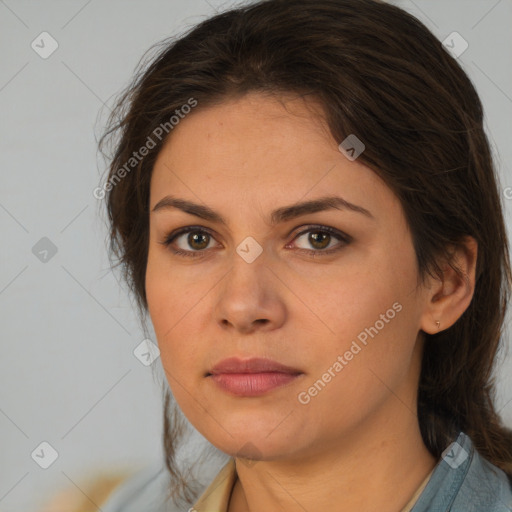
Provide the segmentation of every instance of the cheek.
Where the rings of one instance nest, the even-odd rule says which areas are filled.
[[[355,254],[353,258],[345,258],[342,264],[332,266],[321,274],[316,272],[306,276],[297,276],[294,280],[294,291],[308,309],[311,318],[316,315],[319,324],[326,333],[341,338],[356,335],[361,331],[375,324],[385,314],[384,320],[396,318],[398,306],[393,309],[393,304],[398,303],[410,302],[416,279],[415,270],[408,257],[396,262],[391,257],[377,254],[362,258]]]
[[[323,418],[315,428],[323,428],[334,436],[343,425],[348,428],[360,422],[392,393],[402,394],[399,389],[408,378],[414,353],[416,334],[414,322],[415,306],[400,289],[392,290],[373,285],[371,280],[363,282],[368,286],[352,296],[339,296],[338,308],[326,300],[323,311],[330,313],[326,321],[335,334],[330,334],[310,346],[306,345],[303,351],[303,360],[308,362],[308,377],[301,387],[300,403],[309,403],[301,411],[317,418]]]
[[[172,343],[175,333],[179,325],[179,319],[185,314],[180,311],[183,307],[183,301],[178,300],[177,285],[171,286],[172,279],[167,278],[169,275],[163,263],[162,258],[157,255],[152,255],[150,250],[146,272],[146,294],[148,306],[148,310],[155,332],[161,355],[161,359],[165,368],[175,359],[168,357],[173,350]]]
[[[149,314],[154,328],[160,352],[161,363],[168,376],[172,376],[180,381],[191,381],[198,373],[202,371],[203,361],[198,359],[205,353],[204,346],[205,333],[208,327],[201,323],[204,318],[201,314],[208,303],[208,294],[211,290],[212,285],[209,279],[201,279],[201,276],[194,280],[170,266],[167,258],[163,255],[149,253],[146,274],[146,293]],[[174,386],[171,378],[170,385]]]
[[[300,286],[297,290],[299,296],[308,297],[304,301],[316,315],[306,312],[308,321],[317,318],[317,339],[322,339],[321,343],[308,344],[306,335],[303,360],[311,362],[312,380],[318,378],[339,361],[337,356],[342,356],[344,383],[351,389],[357,387],[366,388],[369,381],[375,383],[375,377],[371,371],[391,381],[406,371],[412,356],[418,329],[419,311],[414,292],[417,278],[414,252],[410,245],[394,247],[394,251],[386,250],[376,252],[368,251],[368,258],[346,258],[342,265],[331,266],[327,274],[299,280]],[[304,331],[310,325],[303,313],[297,310],[297,322]]]

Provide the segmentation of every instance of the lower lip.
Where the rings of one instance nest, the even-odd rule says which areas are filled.
[[[267,372],[265,373],[248,373],[236,374],[232,373],[226,374],[213,374],[209,376],[219,387],[237,396],[258,396],[277,388],[281,387],[291,382],[301,374],[294,374],[274,372]]]

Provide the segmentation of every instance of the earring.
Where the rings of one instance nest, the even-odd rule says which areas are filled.
[[[440,325],[440,321],[436,321],[436,325],[439,331]]]

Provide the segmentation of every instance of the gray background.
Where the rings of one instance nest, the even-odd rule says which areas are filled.
[[[2,355],[0,362],[0,512],[33,511],[58,489],[70,487],[79,497],[89,477],[99,469],[140,468],[161,458],[161,391],[157,365],[144,366],[132,353],[144,338],[127,294],[110,271],[105,246],[106,233],[93,192],[105,167],[97,155],[95,138],[101,131],[97,113],[129,80],[140,57],[155,42],[183,30],[230,4],[203,0],[134,0],[126,1],[0,0],[0,149],[1,169],[0,208],[1,241],[0,302],[2,333]],[[486,123],[501,176],[508,226],[512,226],[510,198],[512,149],[512,0],[406,0],[394,2],[416,15],[442,40],[456,30],[470,45],[459,58],[481,95],[486,113]],[[512,361],[506,358],[500,371],[498,404],[508,425],[512,425]],[[45,440],[56,449],[60,457],[47,469],[42,469],[30,455]],[[51,34],[60,46],[45,60],[30,46],[43,30]],[[57,249],[56,254],[40,252],[50,247],[46,236]]]

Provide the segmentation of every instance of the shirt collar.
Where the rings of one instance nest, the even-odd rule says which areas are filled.
[[[232,491],[237,478],[236,467],[234,458],[230,458],[229,460],[222,468],[211,483],[201,495],[194,505],[192,510],[195,512],[223,512],[227,511],[228,506]]]
[[[475,456],[475,451],[470,438],[461,431],[458,436],[443,453],[441,458],[431,474],[427,477],[418,491],[420,495],[416,494],[408,505],[405,510],[412,510],[412,512],[425,512],[431,510],[448,511],[454,499],[463,483],[472,461]],[[234,485],[237,479],[235,459],[231,457],[196,502],[192,510],[196,512],[226,512]],[[440,488],[449,492],[439,492]]]

